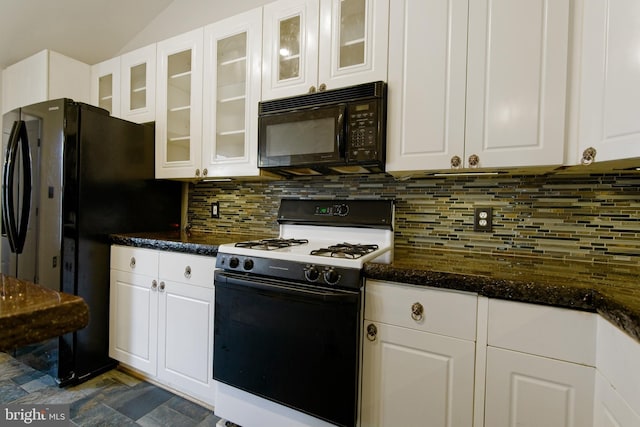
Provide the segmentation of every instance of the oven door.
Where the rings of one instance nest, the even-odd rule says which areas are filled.
[[[360,315],[360,292],[313,288],[308,286],[220,271],[215,273],[214,379],[228,385],[262,397],[340,426],[355,426],[357,409]]]
[[[340,104],[321,107],[310,108],[264,115],[259,117],[258,147],[259,167],[290,167],[307,166],[319,164],[345,164],[345,118],[346,104]]]

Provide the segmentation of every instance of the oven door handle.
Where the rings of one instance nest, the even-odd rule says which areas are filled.
[[[241,286],[262,291],[275,292],[293,296],[297,296],[319,301],[336,303],[337,302],[353,303],[359,301],[359,292],[343,290],[320,288],[314,288],[281,280],[274,280],[266,278],[255,278],[248,276],[225,272],[216,272],[215,277],[215,287],[219,287],[232,288]]]

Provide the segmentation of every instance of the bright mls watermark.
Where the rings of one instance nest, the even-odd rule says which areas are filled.
[[[70,405],[66,404],[35,405],[23,404],[10,404],[8,405],[0,405],[0,426],[39,426],[54,427],[71,426],[70,419]]]

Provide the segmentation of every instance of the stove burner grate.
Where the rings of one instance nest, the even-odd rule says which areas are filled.
[[[240,242],[235,244],[236,247],[253,249],[260,250],[274,250],[292,246],[302,245],[308,243],[308,239],[293,239],[273,238],[268,239],[264,239],[253,241]]]
[[[310,251],[310,255],[314,255],[330,257],[336,257],[354,259],[359,258],[378,249],[378,245],[372,244],[357,244],[343,243],[330,246],[326,248],[322,248]]]

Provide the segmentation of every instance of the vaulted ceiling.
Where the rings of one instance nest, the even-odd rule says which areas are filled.
[[[174,0],[0,0],[0,70],[43,49],[50,49],[91,65],[113,57],[137,34],[143,29]]]

